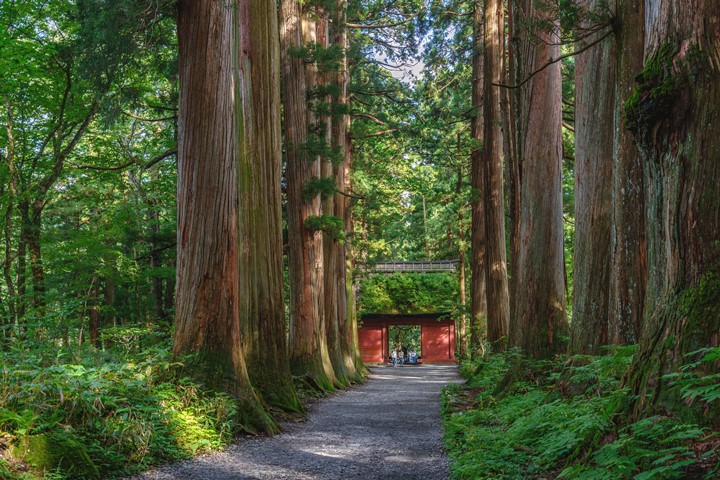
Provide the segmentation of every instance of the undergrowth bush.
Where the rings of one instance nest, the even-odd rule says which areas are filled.
[[[237,403],[226,394],[206,390],[183,375],[182,364],[173,360],[169,351],[169,341],[153,339],[146,348],[135,352],[119,346],[103,351],[88,348],[79,351],[67,352],[53,344],[37,341],[29,350],[27,340],[23,342],[24,348],[10,348],[0,354],[0,478],[33,478],[44,474],[46,478],[106,478],[133,473],[155,464],[187,458],[197,453],[219,448],[228,444],[236,433]],[[33,473],[18,473],[17,462],[26,462],[34,466]],[[63,458],[73,456],[73,465],[65,465]]]
[[[517,479],[552,478],[594,480],[609,479],[718,478],[717,435],[702,426],[684,422],[669,415],[645,418],[628,425],[622,414],[629,393],[621,387],[622,378],[632,359],[635,347],[615,347],[602,356],[559,357],[555,362],[535,362],[515,352],[491,355],[478,361],[461,364],[460,371],[467,380],[466,385],[445,388],[442,399],[446,446],[451,456],[453,476],[458,479]],[[699,375],[692,366],[671,377],[688,401],[714,401],[718,382]],[[699,362],[716,361],[713,352],[702,352]]]

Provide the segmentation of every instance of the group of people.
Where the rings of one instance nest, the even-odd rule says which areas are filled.
[[[417,360],[417,356],[415,352],[408,353],[407,347],[403,346],[392,350],[391,354],[391,358],[393,367],[399,366],[403,366],[403,364],[409,362],[414,364]]]

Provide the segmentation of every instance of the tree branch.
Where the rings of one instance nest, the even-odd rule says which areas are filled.
[[[387,123],[370,114],[360,113],[356,113],[358,114],[353,114],[352,117],[357,118],[364,118],[370,120],[379,125],[386,126],[387,126]]]
[[[145,122],[161,122],[165,121],[174,120],[178,118],[178,116],[176,115],[155,119],[146,118],[138,116],[128,112],[121,112],[125,115],[131,118],[139,120]]]
[[[390,129],[375,132],[365,135],[357,136],[350,135],[353,140],[361,140],[365,139],[379,136],[394,132],[399,130],[399,128],[392,128]]]
[[[509,85],[494,83],[492,83],[493,86],[510,89],[516,89],[522,87],[536,75],[544,70],[551,65],[564,59],[578,55],[584,52],[602,41],[613,33],[613,29],[611,29],[597,39],[578,50],[562,55],[555,59],[550,59],[544,65],[528,75],[523,81],[516,85]]]

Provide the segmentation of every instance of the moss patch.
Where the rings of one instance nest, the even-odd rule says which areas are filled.
[[[656,54],[646,62],[644,69],[635,78],[636,88],[625,104],[625,114],[628,130],[636,134],[645,129],[649,128],[662,118],[667,116],[675,103],[678,91],[681,87],[682,80],[674,68],[674,59],[677,52],[677,46],[670,44],[665,44],[659,48]]]
[[[98,468],[91,459],[83,445],[70,433],[64,432],[54,432],[42,434],[24,436],[18,439],[12,449],[13,456],[24,461],[37,468],[47,471],[59,471],[71,478],[82,479],[99,479],[100,475]]]

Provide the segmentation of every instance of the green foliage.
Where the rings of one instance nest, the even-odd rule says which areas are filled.
[[[629,425],[625,425],[623,410],[628,393],[621,387],[621,380],[632,359],[634,347],[618,347],[599,357],[575,357],[569,361],[561,357],[553,362],[536,363],[512,351],[461,364],[461,372],[467,379],[466,387],[455,386],[444,391],[442,401],[446,444],[453,460],[452,475],[459,479],[517,479],[554,477],[568,479],[625,479],[688,478],[688,472],[704,472],[706,476],[695,476],[691,478],[711,478],[719,466],[717,454],[712,448],[714,436],[701,426],[685,423],[671,416],[644,418]]]
[[[310,200],[319,194],[322,200],[329,198],[337,192],[337,186],[333,177],[323,177],[321,178],[313,178],[307,181],[304,187],[303,196],[304,200]]]
[[[238,407],[236,401],[225,394],[206,390],[183,375],[183,364],[172,359],[167,341],[160,342],[146,329],[144,336],[151,334],[150,346],[133,353],[113,348],[104,352],[88,349],[70,352],[39,342],[25,345],[0,354],[0,406],[0,435],[9,441],[15,459],[34,465],[37,473],[54,471],[61,478],[105,478],[141,471],[151,465],[187,458],[192,455],[226,446],[237,432]]]
[[[310,131],[308,135],[304,148],[308,158],[320,157],[320,158],[329,160],[334,164],[338,164],[342,159],[342,155],[339,149],[328,144],[320,134]],[[324,124],[320,125],[324,128]]]
[[[358,311],[362,313],[429,313],[450,311],[455,307],[459,293],[459,288],[457,276],[451,273],[431,273],[427,274],[413,273],[400,273],[396,274],[383,274],[362,276],[359,280]]]
[[[310,216],[305,221],[305,227],[314,232],[321,231],[341,243],[343,243],[345,238],[344,221],[340,217],[325,214],[318,216]]]
[[[713,371],[713,366],[720,362],[720,347],[706,348],[687,354],[688,359],[699,358],[699,360],[688,363],[682,366],[679,372],[667,373],[663,378],[671,380],[671,385],[679,389],[682,399],[691,404],[698,401],[709,405],[713,404],[717,407],[720,403],[720,373],[708,373]]]

